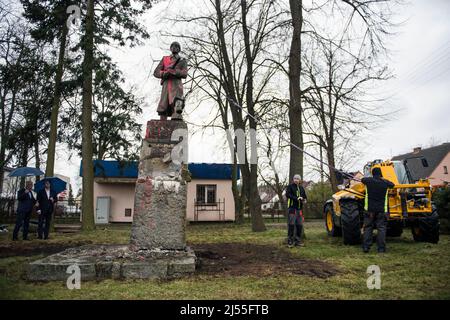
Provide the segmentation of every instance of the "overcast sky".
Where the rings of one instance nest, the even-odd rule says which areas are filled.
[[[393,96],[385,105],[393,110],[401,109],[392,120],[383,124],[363,141],[363,155],[350,170],[361,170],[365,163],[374,159],[388,159],[398,154],[409,152],[416,146],[426,147],[432,144],[437,144],[450,141],[450,0],[414,0],[404,7],[400,18],[405,21],[389,44],[391,55],[390,66],[398,78],[384,85],[382,92]],[[162,55],[169,53],[160,49],[164,46],[158,34],[160,26],[158,16],[166,12],[167,4],[159,4],[146,15],[145,23],[152,34],[151,38],[143,47],[112,50],[113,55],[129,84],[136,87],[136,93],[147,98],[141,123],[145,124],[147,120],[157,118],[156,109],[160,92],[159,81],[152,76],[153,70]],[[229,162],[229,153],[216,150],[223,144],[223,133],[210,131],[203,135],[197,134],[190,138],[189,162]],[[80,159],[76,156],[69,160],[61,146],[58,152],[55,172],[70,176],[76,190],[81,184],[81,180],[78,176]],[[207,117],[208,109],[194,111],[186,121],[197,123],[198,118]],[[305,179],[314,176],[305,171]]]

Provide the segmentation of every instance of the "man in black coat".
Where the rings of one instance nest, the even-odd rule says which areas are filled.
[[[56,203],[57,199],[57,193],[51,190],[51,186],[50,181],[46,180],[44,189],[40,190],[37,195],[38,207],[39,220],[38,221],[38,239],[48,239],[50,224],[54,208],[54,204]]]
[[[296,174],[293,178],[293,183],[288,186],[286,190],[286,195],[288,202],[288,245],[290,248],[293,244],[296,246],[300,245],[302,229],[303,225],[303,215],[302,210],[303,202],[306,202],[307,198],[304,188],[300,185],[301,179],[300,175]]]
[[[33,195],[32,191],[33,185],[33,181],[27,181],[25,189],[18,190],[18,204],[15,227],[13,233],[13,240],[18,240],[18,234],[21,227],[23,226],[23,240],[29,240],[28,237],[29,223],[33,207],[35,206],[36,200]]]
[[[364,221],[363,250],[365,253],[369,252],[372,243],[374,223],[378,231],[377,238],[378,253],[382,253],[386,251],[386,246],[385,242],[387,219],[386,215],[388,212],[389,207],[388,200],[388,189],[394,187],[393,183],[382,178],[382,173],[380,168],[376,167],[372,169],[372,177],[366,177],[361,180],[361,182],[366,185],[364,213]]]

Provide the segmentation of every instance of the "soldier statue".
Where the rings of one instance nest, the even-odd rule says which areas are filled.
[[[171,117],[171,120],[182,120],[182,113],[184,106],[183,84],[181,79],[186,79],[187,75],[187,60],[179,55],[181,48],[180,44],[177,42],[173,42],[170,47],[171,55],[169,56],[164,56],[154,71],[154,77],[161,79],[162,90],[159,104],[157,110],[160,120],[167,120],[167,117]]]

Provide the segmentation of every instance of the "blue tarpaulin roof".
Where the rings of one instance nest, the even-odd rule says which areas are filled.
[[[188,168],[192,175],[192,178],[197,179],[232,179],[232,164],[204,163],[189,163]],[[237,173],[237,178],[240,179],[240,174],[239,169]]]
[[[138,174],[138,162],[136,161],[99,160],[94,160],[94,176],[97,177],[133,178],[137,178]],[[206,163],[189,163],[188,167],[193,179],[231,179],[232,169],[232,164]],[[82,176],[82,166],[80,163],[80,176]],[[240,177],[240,173],[238,169],[238,180]]]

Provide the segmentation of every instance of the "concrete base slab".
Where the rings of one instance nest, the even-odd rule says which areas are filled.
[[[67,272],[68,267],[75,265],[79,266],[81,273],[81,280],[123,279],[167,279],[185,276],[195,272],[196,257],[194,251],[188,247],[184,250],[164,250],[160,249],[142,250],[133,250],[133,246],[123,245],[89,245],[68,249],[64,251],[30,263],[27,272],[28,279],[32,281],[65,281],[72,274]]]

